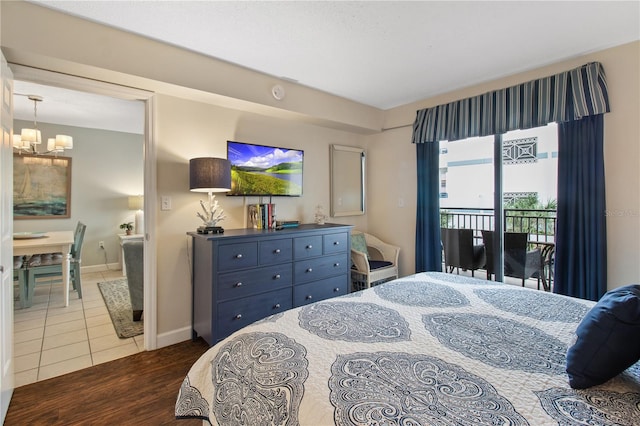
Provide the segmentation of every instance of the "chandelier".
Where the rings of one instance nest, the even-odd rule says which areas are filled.
[[[33,128],[22,128],[20,134],[13,134],[13,148],[20,153],[26,153],[35,155],[55,153],[55,154],[64,152],[64,149],[73,149],[73,137],[61,134],[56,135],[55,138],[48,138],[47,143],[46,151],[38,151],[37,146],[42,144],[41,132],[37,127],[37,107],[38,103],[43,101],[43,97],[36,95],[24,95],[15,93],[16,95],[23,96],[27,96],[29,100],[34,101],[34,124]]]

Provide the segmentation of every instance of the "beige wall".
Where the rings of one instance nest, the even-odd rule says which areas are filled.
[[[530,72],[438,96],[422,102],[384,112],[317,91],[229,65],[218,61],[21,2],[1,2],[2,49],[8,61],[145,89],[157,93],[156,135],[157,159],[157,196],[172,196],[173,210],[163,212],[156,205],[157,227],[154,231],[157,245],[158,333],[167,336],[162,342],[187,338],[190,321],[190,283],[186,232],[199,225],[195,212],[202,195],[188,192],[188,159],[200,155],[225,156],[227,139],[305,149],[304,197],[277,200],[279,217],[311,221],[316,204],[321,203],[329,210],[329,144],[363,146],[367,152],[367,215],[340,219],[334,222],[354,224],[402,247],[400,268],[403,276],[414,271],[415,186],[416,168],[410,126],[378,133],[380,128],[411,125],[418,109],[504,87],[581,65],[591,60],[601,60],[608,75],[613,112],[605,117],[608,206],[631,214],[609,219],[609,288],[640,280],[639,254],[640,224],[638,218],[640,197],[638,167],[639,139],[638,43],[597,53]],[[218,197],[229,218],[221,224],[226,228],[244,227],[243,198]],[[269,88],[276,83],[284,84],[288,97],[281,103],[272,99]],[[20,23],[31,22],[31,31],[25,32]],[[145,52],[144,60],[140,60],[140,52]]]
[[[72,157],[71,218],[40,220],[42,219],[14,220],[14,232],[50,230],[74,230],[77,222],[81,221],[87,225],[82,250],[82,268],[108,265],[112,268],[118,267],[119,255],[119,242],[116,234],[125,232],[118,228],[120,223],[134,221],[134,212],[128,210],[127,196],[143,193],[143,135],[67,126],[39,122],[38,126],[44,138],[59,134],[71,135],[74,139],[74,148],[65,152],[63,156]],[[14,120],[14,132],[24,127],[33,127],[33,122]],[[105,241],[105,250],[98,249],[98,241]]]
[[[157,242],[158,254],[157,265],[158,287],[158,331],[162,333],[190,326],[190,314],[191,300],[188,239],[186,232],[195,230],[201,223],[196,214],[199,209],[199,200],[206,198],[206,194],[188,192],[188,162],[190,158],[202,156],[226,157],[226,141],[231,140],[279,146],[304,150],[303,197],[273,197],[272,202],[276,204],[278,218],[312,223],[316,205],[322,204],[327,214],[329,209],[329,144],[336,144],[362,147],[364,137],[360,135],[293,121],[266,117],[251,113],[246,113],[168,96],[158,96],[157,169],[158,196],[171,196],[172,211],[158,211]],[[259,197],[234,197],[218,194],[217,198],[227,217],[221,224],[225,229],[246,228],[246,203],[259,203]],[[362,229],[366,228],[366,216],[357,216],[336,219],[332,222],[351,224]]]
[[[611,108],[611,112],[605,115],[605,164],[607,204],[608,289],[640,281],[640,154],[640,42],[635,42],[528,72],[493,81],[488,83],[450,92],[424,101],[387,111],[384,127],[388,128],[413,123],[417,110],[476,95],[492,90],[503,88],[577,67],[589,62],[598,61],[603,64],[607,78]],[[375,169],[385,168],[386,174],[371,174],[369,185],[380,188],[370,195],[369,228],[404,248],[400,273],[407,274],[414,272],[414,245],[416,176],[415,147],[410,144],[413,129],[409,126],[371,136],[368,144],[370,168]],[[410,194],[405,200],[405,207],[399,208],[395,193]]]

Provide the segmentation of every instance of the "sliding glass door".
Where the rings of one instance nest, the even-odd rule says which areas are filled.
[[[473,230],[474,244],[485,244],[485,251],[488,263],[483,269],[497,281],[503,281],[505,275],[511,280],[544,279],[545,289],[550,285],[550,265],[555,235],[555,206],[557,179],[557,131],[555,123],[543,127],[509,132],[502,135],[466,139],[458,141],[440,143],[440,202],[441,224],[442,228],[467,228]],[[526,254],[537,249],[547,257],[540,261],[544,263],[533,274],[531,267],[525,271],[516,263],[526,258]],[[506,231],[511,245],[512,233],[527,234],[518,238],[526,243],[521,254],[509,246],[505,254],[504,237]]]

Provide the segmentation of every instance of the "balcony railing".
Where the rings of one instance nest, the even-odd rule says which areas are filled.
[[[556,219],[556,210],[528,209],[504,209],[504,232],[528,232],[530,241],[548,242],[555,243]],[[494,213],[493,209],[476,208],[477,209],[465,208],[448,208],[444,209],[440,209],[440,222],[442,227],[449,228],[466,228],[474,230],[474,237],[481,240],[481,230],[494,230]]]
[[[526,209],[504,209],[504,232],[527,232],[529,235],[528,239],[534,247],[536,243],[546,243],[548,244],[536,244],[541,248],[544,264],[545,290],[550,290],[553,279],[553,271],[555,236],[557,218],[556,217],[556,210]],[[482,230],[494,230],[495,217],[493,209],[450,208],[440,209],[440,222],[442,228],[465,228],[473,230],[474,237],[477,243],[482,243]]]

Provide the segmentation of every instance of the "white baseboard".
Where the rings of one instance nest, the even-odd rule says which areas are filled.
[[[183,328],[163,333],[157,335],[156,346],[158,349],[164,347],[183,342],[192,339],[191,328],[192,327],[188,326]]]
[[[117,262],[115,263],[107,264],[103,264],[87,266],[81,266],[81,272],[84,273],[102,272],[107,271],[121,271],[122,269],[121,264]]]

